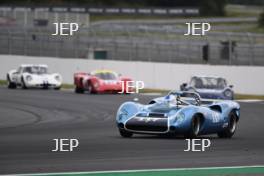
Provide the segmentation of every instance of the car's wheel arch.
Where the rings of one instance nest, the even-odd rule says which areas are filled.
[[[200,120],[200,126],[202,127],[204,123],[205,119],[205,115],[204,114],[200,112],[197,112],[193,114],[192,119],[195,118],[199,118]]]
[[[234,114],[236,118],[237,123],[239,120],[239,109],[235,108],[232,108],[229,113],[230,115],[230,113],[234,113]]]
[[[94,80],[93,79],[90,79],[86,80],[86,83],[87,87],[90,86],[93,88]]]
[[[27,87],[26,75],[27,76],[31,74],[22,74],[20,78],[20,83],[24,89],[28,88]],[[24,86],[25,87],[23,87],[23,86]]]
[[[10,73],[7,73],[6,77],[7,81],[11,82]]]

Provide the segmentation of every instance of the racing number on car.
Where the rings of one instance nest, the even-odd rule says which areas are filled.
[[[220,121],[220,114],[216,112],[212,112],[212,122],[215,123],[219,123]]]

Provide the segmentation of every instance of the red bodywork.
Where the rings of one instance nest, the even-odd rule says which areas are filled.
[[[130,93],[135,90],[134,89],[131,80],[132,82],[132,79],[125,77],[117,76],[115,80],[104,80],[94,75],[93,74],[80,72],[81,73],[75,73],[74,76],[75,92],[78,93],[83,93],[86,91],[88,91],[90,93],[117,93],[122,91],[122,81],[124,84],[124,93]]]

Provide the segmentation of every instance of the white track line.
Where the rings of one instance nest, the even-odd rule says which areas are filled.
[[[104,171],[97,171],[79,172],[66,172],[42,173],[24,174],[15,174],[3,175],[6,176],[39,176],[58,175],[69,175],[76,174],[74,175],[87,174],[95,174],[114,173],[132,173],[143,172],[162,171],[183,171],[202,170],[206,170],[225,169],[236,169],[249,168],[264,167],[264,165],[253,165],[249,166],[239,166],[221,167],[207,167],[189,168],[176,168],[158,169],[151,169],[133,170],[122,170]]]
[[[139,93],[142,95],[155,96],[161,96],[163,94],[161,93]]]
[[[258,99],[242,99],[240,100],[236,100],[234,101],[241,102],[253,103],[256,102],[263,102],[264,100]]]

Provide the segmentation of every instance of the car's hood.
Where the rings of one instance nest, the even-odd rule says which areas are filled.
[[[56,75],[50,74],[30,74],[30,76],[31,76],[38,79],[49,79],[55,76]]]
[[[101,82],[107,85],[113,85],[114,83],[114,85],[119,83],[121,81],[117,80],[102,80],[101,78]]]
[[[44,77],[48,77],[52,75],[53,74],[30,74],[33,76]]]
[[[219,94],[223,92],[224,89],[197,89],[195,90],[199,93],[214,93],[218,94],[219,92]]]
[[[157,103],[149,105],[146,105],[144,108],[145,111],[148,112],[163,113],[168,113],[172,110],[177,111],[181,108],[178,108],[175,106],[176,105],[169,102],[157,102]]]

